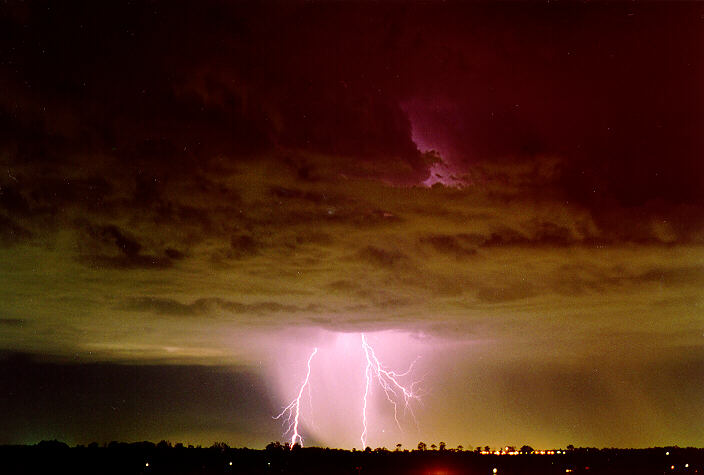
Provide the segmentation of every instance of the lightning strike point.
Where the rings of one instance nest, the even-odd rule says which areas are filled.
[[[311,363],[313,358],[319,350],[316,346],[308,359],[307,364],[307,371],[305,379],[300,388],[296,398],[277,415],[272,418],[285,420],[286,428],[284,435],[291,434],[290,447],[292,448],[297,442],[302,448],[303,444],[303,440],[298,431],[300,415],[300,405],[302,396],[304,391],[309,385],[309,380],[311,372]]]

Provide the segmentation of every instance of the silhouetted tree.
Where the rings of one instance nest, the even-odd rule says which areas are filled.
[[[520,453],[523,454],[531,454],[534,450],[531,446],[525,445],[520,448]]]
[[[397,444],[396,445],[396,451],[400,451],[402,446],[402,445],[403,444],[399,443]]]
[[[283,452],[284,448],[279,441],[274,441],[276,442],[270,442],[265,448],[266,451],[270,453],[278,453]]]
[[[484,451],[490,452],[491,451],[491,447],[487,445],[484,447]]]
[[[436,450],[437,447],[436,444],[432,443],[434,444],[430,444],[432,445],[430,446],[432,450]]]
[[[446,448],[446,443],[444,441],[440,441],[442,442],[439,442],[439,449],[440,451],[444,451]]]
[[[457,451],[461,451],[459,452],[463,451],[464,447],[462,445],[458,445],[457,447]]]
[[[171,448],[171,444],[170,442],[165,440],[161,440],[158,444],[157,442],[156,448],[162,450]]]
[[[65,443],[55,439],[50,441],[44,440],[40,441],[37,445],[39,448],[46,449],[67,449],[70,447]]]
[[[427,445],[423,442],[419,442],[417,447],[419,451],[425,451],[427,449]]]
[[[229,450],[229,445],[224,442],[216,442],[209,448],[213,449],[218,450],[222,452]]]

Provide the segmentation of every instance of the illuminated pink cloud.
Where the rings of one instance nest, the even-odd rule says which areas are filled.
[[[452,187],[461,187],[468,184],[465,167],[460,166],[463,157],[458,157],[458,152],[453,145],[450,130],[456,126],[455,122],[462,120],[457,109],[452,103],[437,99],[427,100],[415,99],[404,104],[403,108],[409,118],[411,125],[411,138],[421,152],[435,152],[440,156],[441,161],[430,165],[429,176],[422,184],[426,186],[432,186],[437,183]]]

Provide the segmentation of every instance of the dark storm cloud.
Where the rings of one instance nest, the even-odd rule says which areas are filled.
[[[169,258],[149,255],[119,256],[89,255],[81,257],[80,261],[92,268],[97,269],[168,269],[172,264]]]
[[[329,283],[326,287],[331,290],[335,292],[346,292],[358,289],[360,284],[347,280],[336,280],[336,281]]]
[[[123,310],[133,311],[148,312],[164,315],[193,315],[207,311],[206,300],[199,304],[184,304],[172,299],[144,297],[132,298],[122,303],[117,307]]]
[[[643,283],[656,282],[665,285],[680,285],[684,284],[696,287],[704,286],[704,265],[689,265],[691,266],[669,267],[657,267],[631,277],[627,280],[638,283],[643,282]]]
[[[420,243],[428,245],[436,251],[440,253],[448,254],[460,258],[465,258],[476,254],[476,250],[472,246],[474,240],[471,235],[460,234],[455,236],[451,235],[433,235],[422,237],[420,239]]]
[[[31,232],[21,226],[9,218],[0,215],[0,246],[9,247],[27,240],[32,236]]]
[[[565,227],[549,222],[539,222],[537,223],[530,223],[528,234],[523,234],[512,229],[508,228],[499,229],[491,233],[481,246],[485,247],[500,246],[529,246],[562,247],[579,243],[578,239],[574,237],[571,231]]]
[[[373,246],[368,246],[358,252],[356,258],[373,266],[384,268],[393,268],[408,262],[408,257],[398,250],[389,250],[380,248]]]
[[[3,115],[15,126],[6,138],[14,163],[28,159],[46,161],[69,150],[96,151],[120,158],[126,167],[147,168],[167,158],[176,171],[212,165],[213,158],[221,154],[243,157],[278,144],[339,156],[356,157],[367,165],[341,165],[349,174],[365,174],[364,167],[377,168],[379,159],[406,162],[407,172],[422,177],[426,167],[410,137],[410,124],[393,97],[381,93],[369,79],[336,74],[326,63],[329,53],[318,46],[308,62],[300,55],[308,50],[309,38],[301,37],[288,22],[287,13],[297,14],[294,7],[275,14],[276,6],[225,5],[216,1],[199,8],[175,9],[170,4],[138,4],[126,9],[120,4],[103,4],[100,8],[84,3],[70,3],[47,9],[40,2],[14,6],[3,22],[11,53],[5,68],[14,100],[4,99]],[[269,11],[267,16],[253,22],[253,10]]]
[[[681,296],[658,300],[653,302],[652,304],[654,307],[667,308],[676,305],[680,304],[690,308],[697,308],[703,304],[704,300],[699,296],[694,296],[690,295],[688,296]]]
[[[480,302],[493,303],[498,303],[507,302],[524,299],[538,294],[538,292],[534,287],[534,286],[526,282],[519,282],[515,283],[510,283],[504,286],[498,287],[488,287],[480,288],[476,293],[476,297]]]
[[[69,2],[49,8],[42,2],[12,5],[2,20],[8,59],[2,66],[7,94],[0,100],[0,115],[8,127],[0,139],[5,165],[18,182],[3,174],[2,205],[13,214],[60,213],[73,206],[87,211],[125,215],[144,209],[164,220],[198,225],[205,234],[215,232],[212,213],[165,198],[186,182],[211,200],[237,201],[237,189],[215,187],[199,171],[222,173],[222,162],[247,168],[263,153],[286,150],[317,159],[295,159],[276,152],[279,164],[294,168],[298,181],[310,184],[333,176],[364,177],[400,184],[418,184],[428,177],[432,159],[419,153],[411,139],[414,126],[424,142],[435,140],[450,167],[499,200],[555,200],[589,208],[599,228],[613,240],[701,241],[703,188],[700,156],[704,147],[697,126],[703,124],[700,53],[698,6],[624,5],[516,5],[510,15],[495,15],[502,8],[485,3],[438,8],[431,5],[340,5],[335,8],[299,4],[267,5],[210,3],[179,8],[167,3],[135,4]],[[272,198],[305,202],[322,209],[271,216],[280,221],[352,220],[362,225],[389,221],[383,209],[347,216],[337,197],[290,184],[271,186]],[[576,238],[562,230],[545,228],[535,240],[564,246]],[[652,237],[651,219],[668,222],[659,236]],[[603,26],[597,45],[589,34],[593,22]],[[76,174],[86,162],[81,156],[90,156],[91,172]],[[123,190],[134,190],[130,201],[116,199]],[[506,238],[516,244],[521,238],[497,235],[497,243]],[[50,177],[37,181],[39,169]],[[234,257],[249,253],[233,249]]]
[[[116,226],[88,226],[87,235],[92,241],[88,246],[97,248],[98,253],[103,250],[107,253],[84,254],[80,256],[80,260],[90,266],[99,268],[130,269],[150,268],[157,269],[165,269],[171,267],[172,263],[171,258],[165,253],[164,257],[141,253],[142,245],[133,238],[128,236]]]
[[[609,245],[621,245],[628,242],[633,243],[652,245],[665,245],[673,243],[658,236],[649,225],[637,238],[634,232],[627,238],[623,236],[615,236],[612,231],[591,229],[580,227],[580,223],[568,223],[573,226],[566,225],[557,221],[553,222],[532,218],[516,223],[516,227],[510,227],[503,225],[495,226],[482,233],[459,233],[454,235],[432,234],[419,238],[419,244],[440,253],[454,256],[458,258],[464,258],[477,254],[478,250],[490,251],[497,248],[551,249],[573,247],[603,247]],[[680,242],[688,242],[684,238]]]
[[[101,227],[92,227],[88,229],[89,235],[101,243],[116,247],[118,251],[129,257],[136,256],[140,251],[142,246],[137,241],[132,238],[128,237],[120,230],[115,226],[105,226]]]
[[[457,60],[467,63],[467,72],[455,67],[456,81],[438,82],[437,91],[410,102],[408,109],[421,128],[426,129],[428,141],[437,132],[437,144],[466,172],[476,162],[529,162],[541,156],[562,156],[553,187],[571,201],[595,208],[608,204],[638,206],[656,198],[671,203],[702,201],[701,135],[694,131],[701,126],[704,97],[696,84],[702,80],[700,9],[687,4],[673,9],[661,4],[592,7],[578,4],[554,6],[524,5],[513,10],[514,16],[489,19],[482,37],[469,27],[465,37],[457,25],[473,21],[461,14],[434,38],[426,51],[433,53],[443,44],[463,46],[453,50]],[[602,33],[595,42],[589,25],[598,20]],[[519,12],[532,20],[531,27],[516,20]],[[676,32],[669,29],[672,21],[680,25]],[[699,45],[693,50],[686,47],[694,40]],[[447,19],[448,10],[437,13]],[[477,14],[474,21],[488,20]],[[474,42],[457,41],[471,37]]]
[[[336,332],[391,330],[414,332],[441,342],[471,341],[457,356],[476,363],[481,385],[470,379],[476,418],[495,431],[494,402],[520,398],[521,386],[536,385],[531,399],[547,406],[527,418],[529,426],[563,426],[578,419],[579,384],[585,384],[587,418],[609,428],[594,407],[607,403],[609,417],[634,401],[649,415],[648,398],[622,387],[616,369],[604,380],[592,373],[594,353],[622,347],[613,357],[645,362],[665,354],[682,361],[701,344],[700,311],[704,241],[704,134],[703,8],[700,4],[482,3],[243,3],[214,1],[185,4],[170,2],[11,2],[0,14],[0,250],[0,348],[105,361],[258,365],[263,358],[278,359],[278,343],[321,327]],[[114,437],[164,437],[141,426],[158,427],[161,416],[190,428],[222,427],[227,407],[198,420],[204,410],[189,382],[205,370],[162,377],[169,369],[101,368],[123,382],[122,370],[138,374],[150,394],[173,386],[184,393],[164,403],[198,412],[187,421],[167,408],[152,411],[157,399],[133,402],[147,411],[123,419],[111,396],[125,391],[98,380],[96,403],[80,401],[95,417],[58,410],[71,392],[58,380],[32,376],[18,394],[31,395],[35,387],[55,388],[59,399],[49,401],[46,390],[8,405],[10,423],[0,437],[24,442],[18,427],[39,427],[41,418],[61,437],[61,427],[91,428],[126,427]],[[576,376],[550,370],[509,383],[492,395],[497,379],[485,362],[503,365],[513,357],[524,368],[543,360],[574,362]],[[467,406],[467,391],[453,378],[446,393],[460,401],[427,406],[430,416],[452,417],[463,437],[479,426],[453,416]],[[39,373],[59,373],[81,388],[92,369],[48,367]],[[667,408],[657,402],[661,414],[647,427],[652,435],[668,421]],[[687,409],[692,405],[664,387],[654,392]],[[670,380],[645,376],[630,382],[635,389]],[[31,405],[49,408],[31,420]],[[701,442],[701,434],[686,432],[688,441]],[[566,442],[553,432],[545,443]],[[551,393],[560,409],[550,412]]]
[[[638,271],[630,270],[620,265],[582,265],[563,265],[553,272],[549,280],[548,288],[560,294],[569,295],[578,295],[586,293],[598,294],[613,290],[624,290],[635,287],[646,287],[656,284],[662,287],[678,288],[682,291],[689,288],[696,289],[704,285],[704,267],[695,265],[674,265],[666,266],[662,265],[654,266]],[[691,297],[678,300],[666,300],[671,304],[677,302],[689,302]]]
[[[19,327],[25,326],[26,322],[26,321],[22,319],[12,318],[0,318],[0,326]]]
[[[16,184],[4,184],[0,189],[0,205],[8,212],[14,215],[25,215],[30,212],[29,205],[20,192]]]
[[[238,235],[232,237],[230,241],[230,247],[232,251],[232,257],[238,258],[255,255],[259,253],[260,244],[256,242],[252,236],[248,235]]]
[[[159,315],[174,316],[207,316],[218,310],[236,314],[245,314],[262,315],[275,313],[320,312],[323,308],[319,305],[313,304],[303,307],[275,302],[259,302],[251,304],[246,304],[218,298],[201,298],[189,304],[185,304],[173,299],[150,297],[139,297],[129,299],[118,305],[119,309],[128,311],[149,312]]]
[[[29,196],[37,211],[55,213],[63,207],[70,206],[99,210],[106,205],[105,201],[113,192],[112,186],[106,179],[99,177],[73,178],[62,177],[39,179],[35,184],[35,188]]]

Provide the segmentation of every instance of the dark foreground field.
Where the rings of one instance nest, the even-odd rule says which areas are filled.
[[[222,445],[209,448],[163,447],[148,443],[121,444],[113,443],[106,447],[80,447],[70,448],[60,443],[46,442],[33,446],[0,446],[0,474],[53,474],[57,473],[84,474],[346,474],[354,475],[369,474],[391,475],[396,474],[429,475],[474,474],[524,474],[528,475],[573,474],[633,474],[704,473],[704,449],[660,448],[633,450],[609,449],[577,449],[558,455],[484,455],[473,452],[442,451],[352,451],[316,448],[294,448],[270,447],[264,450],[235,449]]]

